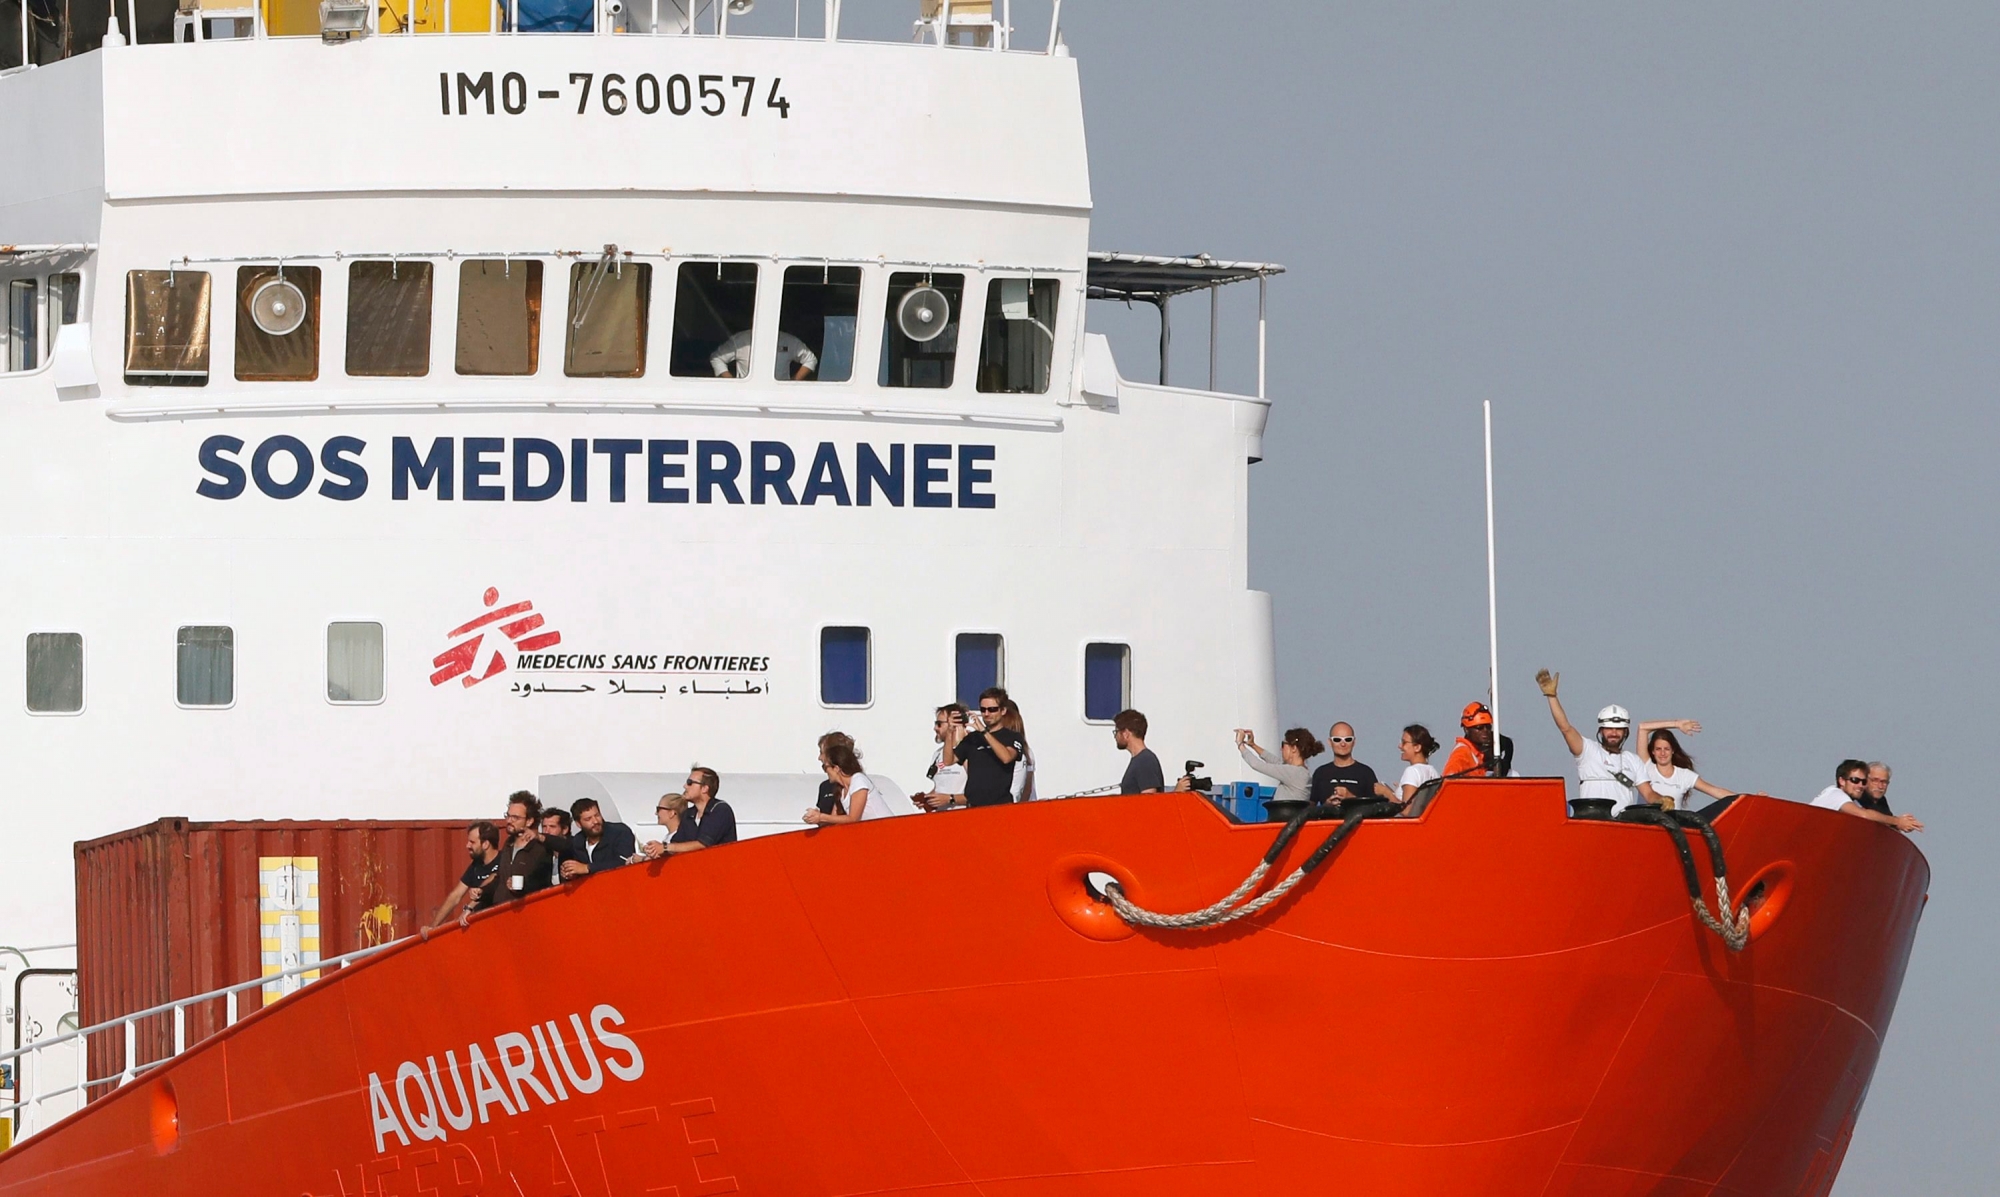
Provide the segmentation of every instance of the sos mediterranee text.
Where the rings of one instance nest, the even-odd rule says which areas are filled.
[[[254,491],[273,500],[293,500],[309,493],[335,501],[355,501],[368,494],[386,459],[389,494],[394,501],[542,502],[566,497],[570,502],[816,505],[991,509],[997,504],[991,488],[996,447],[989,444],[906,443],[837,445],[831,441],[795,449],[789,442],[619,438],[569,439],[566,443],[535,437],[435,437],[421,447],[414,437],[392,437],[386,451],[357,436],[333,436],[314,448],[291,434],[267,436],[251,450],[243,438],[219,433],[200,444],[198,496],[231,501]]]

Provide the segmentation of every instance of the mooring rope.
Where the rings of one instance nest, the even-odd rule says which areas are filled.
[[[1647,804],[1634,804],[1621,817],[1655,824],[1666,830],[1677,850],[1693,912],[1700,923],[1719,936],[1731,951],[1743,951],[1749,942],[1750,911],[1746,906],[1740,909],[1733,907],[1728,885],[1726,864],[1720,839],[1706,818],[1692,811],[1666,811]],[[1688,826],[1701,831],[1709,849],[1716,899],[1716,913],[1711,913],[1705,902],[1685,831]]]
[[[1256,867],[1234,890],[1206,908],[1177,914],[1166,914],[1146,909],[1133,902],[1115,881],[1105,884],[1104,896],[1123,920],[1132,925],[1174,929],[1198,929],[1218,926],[1252,916],[1278,901],[1304,880],[1365,819],[1390,809],[1392,804],[1376,801],[1349,803],[1338,828],[1299,866],[1273,887],[1249,900],[1245,900],[1267,876],[1284,849],[1309,820],[1327,817],[1331,808],[1323,805],[1311,805],[1288,821]]]

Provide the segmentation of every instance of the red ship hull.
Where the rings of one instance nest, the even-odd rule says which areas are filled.
[[[1762,881],[1752,944],[1735,954],[1692,918],[1673,847],[1658,827],[1566,820],[1559,781],[1452,782],[1422,819],[1365,823],[1301,889],[1259,916],[1217,931],[1131,933],[1083,888],[1088,869],[1120,875],[1134,899],[1157,910],[1195,909],[1231,889],[1260,858],[1275,828],[1233,825],[1195,795],[1048,802],[783,835],[602,875],[386,952],[271,1007],[0,1157],[0,1194],[214,1194],[326,1195],[923,1194],[929,1197],[1350,1192],[1376,1194],[1823,1194],[1832,1184],[1877,1059],[1924,903],[1929,867],[1902,835],[1863,820],[1772,799],[1742,798],[1717,821],[1738,893]],[[1314,823],[1286,853],[1287,869],[1332,830]]]

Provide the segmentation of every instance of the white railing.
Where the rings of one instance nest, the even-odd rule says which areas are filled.
[[[745,0],[590,0],[589,27],[528,32],[608,36],[787,37],[786,32],[769,15],[774,8],[781,12],[785,0],[764,0],[765,10],[751,23],[753,5]],[[954,45],[1001,51],[1012,49],[1012,0],[896,0],[915,12],[910,40],[942,46]],[[522,0],[493,0],[483,29],[454,29],[444,0],[433,0],[427,17],[417,11],[419,0],[338,0],[351,16],[356,4],[368,3],[358,35],[391,37],[439,34],[515,36],[519,34]],[[270,0],[243,0],[241,8],[198,8],[178,15],[173,41],[230,40],[321,36],[320,32],[279,34],[271,31]],[[792,0],[791,38],[841,40],[843,0]],[[121,44],[136,25],[137,0],[109,0],[123,30],[114,27],[106,41]],[[1060,45],[1062,0],[1051,0],[1048,35],[1041,53],[1054,54]],[[820,33],[807,34],[805,15],[811,7],[820,9]],[[230,29],[228,34],[213,37],[210,24]],[[338,40],[342,35],[328,31],[328,40]],[[27,11],[22,16],[25,45]]]
[[[298,993],[315,978],[307,975],[343,969],[353,962],[407,941],[411,936],[389,942],[127,1014],[90,1026],[45,1038],[0,1054],[0,1062],[13,1062],[15,1082],[12,1102],[0,1106],[0,1116],[14,1117],[16,1142],[44,1128],[35,1125],[34,1116],[46,1102],[80,1092],[86,1095],[91,1087],[127,1085],[143,1074],[181,1055],[190,1045],[187,1038],[187,1012],[191,1008],[219,1000],[225,1002],[225,1028],[239,1022],[239,994],[294,977],[303,978]],[[44,1051],[68,1043],[78,1043],[80,1059],[76,1083],[54,1088],[43,1088],[39,1068],[33,1067]],[[108,1032],[122,1033],[121,1068],[102,1077],[89,1077],[89,1038]],[[160,1059],[138,1062],[138,1036],[141,1022],[165,1016],[172,1018],[171,1051]]]

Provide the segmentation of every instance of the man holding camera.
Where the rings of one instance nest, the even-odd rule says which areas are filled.
[[[1010,701],[1005,690],[997,687],[981,692],[977,708],[962,727],[954,724],[945,729],[944,765],[963,765],[967,772],[964,794],[933,793],[925,802],[933,811],[954,806],[971,807],[1011,804],[1014,765],[1025,749],[1025,738],[1009,724]]]

